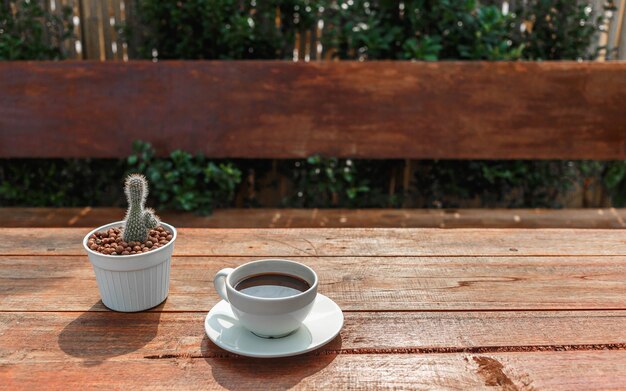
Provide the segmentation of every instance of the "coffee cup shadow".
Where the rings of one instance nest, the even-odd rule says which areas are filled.
[[[332,341],[317,350],[297,356],[278,358],[250,358],[233,354],[221,349],[205,336],[201,345],[202,355],[211,368],[213,378],[223,387],[230,390],[288,389],[298,385],[302,380],[319,372],[325,368],[335,360],[337,352],[341,350],[342,342],[341,336],[337,335]]]

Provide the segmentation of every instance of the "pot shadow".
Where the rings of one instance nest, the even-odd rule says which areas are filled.
[[[158,329],[163,303],[152,309],[158,311],[127,313],[109,311],[97,311],[105,306],[99,301],[92,306],[88,311],[83,313],[67,325],[60,333],[58,339],[58,344],[61,350],[70,356],[83,359],[84,366],[96,366],[113,357],[125,355],[141,349],[156,337]]]
[[[201,347],[202,355],[211,368],[213,379],[223,387],[230,390],[287,389],[294,387],[304,379],[318,372],[328,366],[337,356],[336,352],[340,350],[342,345],[341,335],[337,335],[332,341],[316,350],[299,356],[276,358],[249,358],[230,353],[218,347],[205,334]]]

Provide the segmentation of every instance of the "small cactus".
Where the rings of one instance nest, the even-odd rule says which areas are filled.
[[[123,237],[124,241],[129,242],[146,242],[150,229],[156,228],[160,223],[159,218],[154,214],[154,210],[144,207],[148,192],[148,184],[146,179],[143,175],[137,174],[130,174],[125,181],[125,192],[129,206],[124,220]]]

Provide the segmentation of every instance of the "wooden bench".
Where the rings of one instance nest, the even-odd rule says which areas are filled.
[[[626,158],[626,63],[508,62],[334,62],[296,63],[272,61],[229,61],[107,62],[5,62],[0,66],[0,158],[118,158],[128,156],[132,139],[149,140],[162,155],[178,148],[216,158],[250,158],[273,159],[301,158],[316,154],[346,158],[393,159],[620,159]],[[231,224],[232,218],[217,219],[219,215],[237,216],[234,222],[242,227],[269,226],[385,226],[455,226],[456,216],[476,216],[463,226],[547,226],[564,226],[608,228],[623,227],[623,210],[603,209],[575,211],[486,211],[482,218],[476,210],[447,212],[406,210],[384,211],[295,211],[257,210],[217,212],[214,219],[194,219],[192,225]],[[25,220],[36,226],[71,225],[79,220],[64,217],[81,210],[13,209],[1,211],[0,226],[21,226]],[[327,216],[318,220],[307,215]],[[193,221],[185,216],[180,222]]]

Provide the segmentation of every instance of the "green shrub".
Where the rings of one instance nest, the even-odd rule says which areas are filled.
[[[606,188],[611,201],[612,205],[616,207],[622,207],[626,206],[626,161],[615,161],[617,162],[602,163],[600,168],[603,172],[601,173],[602,183]]]
[[[141,173],[145,175],[151,185],[152,199],[158,209],[193,211],[200,214],[208,214],[216,207],[231,206],[237,186],[241,180],[241,171],[230,163],[216,163],[207,159],[201,155],[193,156],[186,152],[179,150],[173,151],[168,158],[156,158],[154,149],[148,142],[134,141],[133,146],[133,153],[127,160],[129,173]]]
[[[358,171],[353,161],[349,160],[333,158],[323,158],[319,156],[312,156],[307,159],[294,162],[291,171],[294,188],[291,195],[285,201],[285,205],[293,207],[355,207],[361,199],[371,191],[366,179],[358,178]]]
[[[151,195],[150,200],[154,206],[163,209],[193,211],[200,214],[209,213],[214,207],[231,206],[237,186],[241,179],[241,172],[232,163],[222,163],[209,161],[202,156],[192,156],[188,153],[181,151],[173,151],[169,158],[156,158],[150,144],[138,141],[133,144],[133,153],[127,160],[97,159],[8,159],[0,160],[0,206],[52,206],[61,207],[84,206],[125,206],[123,191],[123,179],[129,173],[142,173],[150,180]]]
[[[63,46],[66,41],[72,37],[72,11],[70,7],[63,7],[61,16],[52,14],[44,10],[38,1],[21,0],[14,2],[5,1],[0,4],[0,60],[56,60],[66,58]],[[16,10],[14,14],[12,10],[13,5]]]
[[[521,160],[503,161],[447,161],[428,161],[421,165],[415,178],[417,191],[428,207],[467,207],[470,202],[477,202],[480,207],[562,207],[562,196],[572,189],[580,178],[578,164],[565,161],[525,161]]]
[[[475,0],[412,0],[401,2],[386,0],[272,0],[241,3],[233,0],[194,0],[190,1],[136,0],[139,22],[130,33],[139,36],[141,56],[147,58],[157,56],[162,59],[291,59],[296,32],[310,30],[320,19],[325,23],[321,39],[326,52],[341,59],[422,59],[514,60],[521,57],[524,47],[535,39],[533,34],[519,34],[520,19],[513,14],[504,15],[496,5],[482,5]],[[570,17],[562,25],[573,32],[581,20]],[[578,40],[591,39],[586,31]],[[571,10],[571,6],[563,5],[564,9]],[[280,26],[275,25],[278,17]],[[537,31],[543,31],[539,25]]]
[[[442,0],[438,1],[420,0],[402,2],[402,8],[397,1],[381,1],[355,0],[351,1],[330,2],[329,10],[324,16],[328,25],[323,38],[328,50],[335,56],[342,59],[409,59],[428,60],[451,59],[494,60],[512,60],[520,58],[523,46],[513,44],[514,18],[510,15],[503,15],[496,6],[481,6],[474,0]]]
[[[529,0],[520,5],[517,10],[519,27],[514,30],[516,34],[515,41],[524,46],[523,57],[529,60],[535,60],[594,59],[598,53],[588,51],[595,37],[599,27],[602,23],[603,15],[593,15],[591,4],[587,2],[572,0]]]
[[[139,16],[139,26],[130,34],[139,34],[141,43],[140,52],[143,57],[152,58],[155,54],[161,59],[286,59],[292,56],[292,47],[296,31],[301,28],[306,28],[312,25],[317,7],[314,2],[303,0],[256,0],[243,2],[231,0],[191,0],[185,1],[137,0],[137,9]],[[281,22],[280,29],[276,25],[277,16]]]
[[[123,162],[117,160],[65,159],[2,159],[0,163],[0,206],[36,206],[40,207],[49,206],[67,207],[78,206],[109,206],[122,204],[122,197],[120,191],[122,187],[125,168]]]

